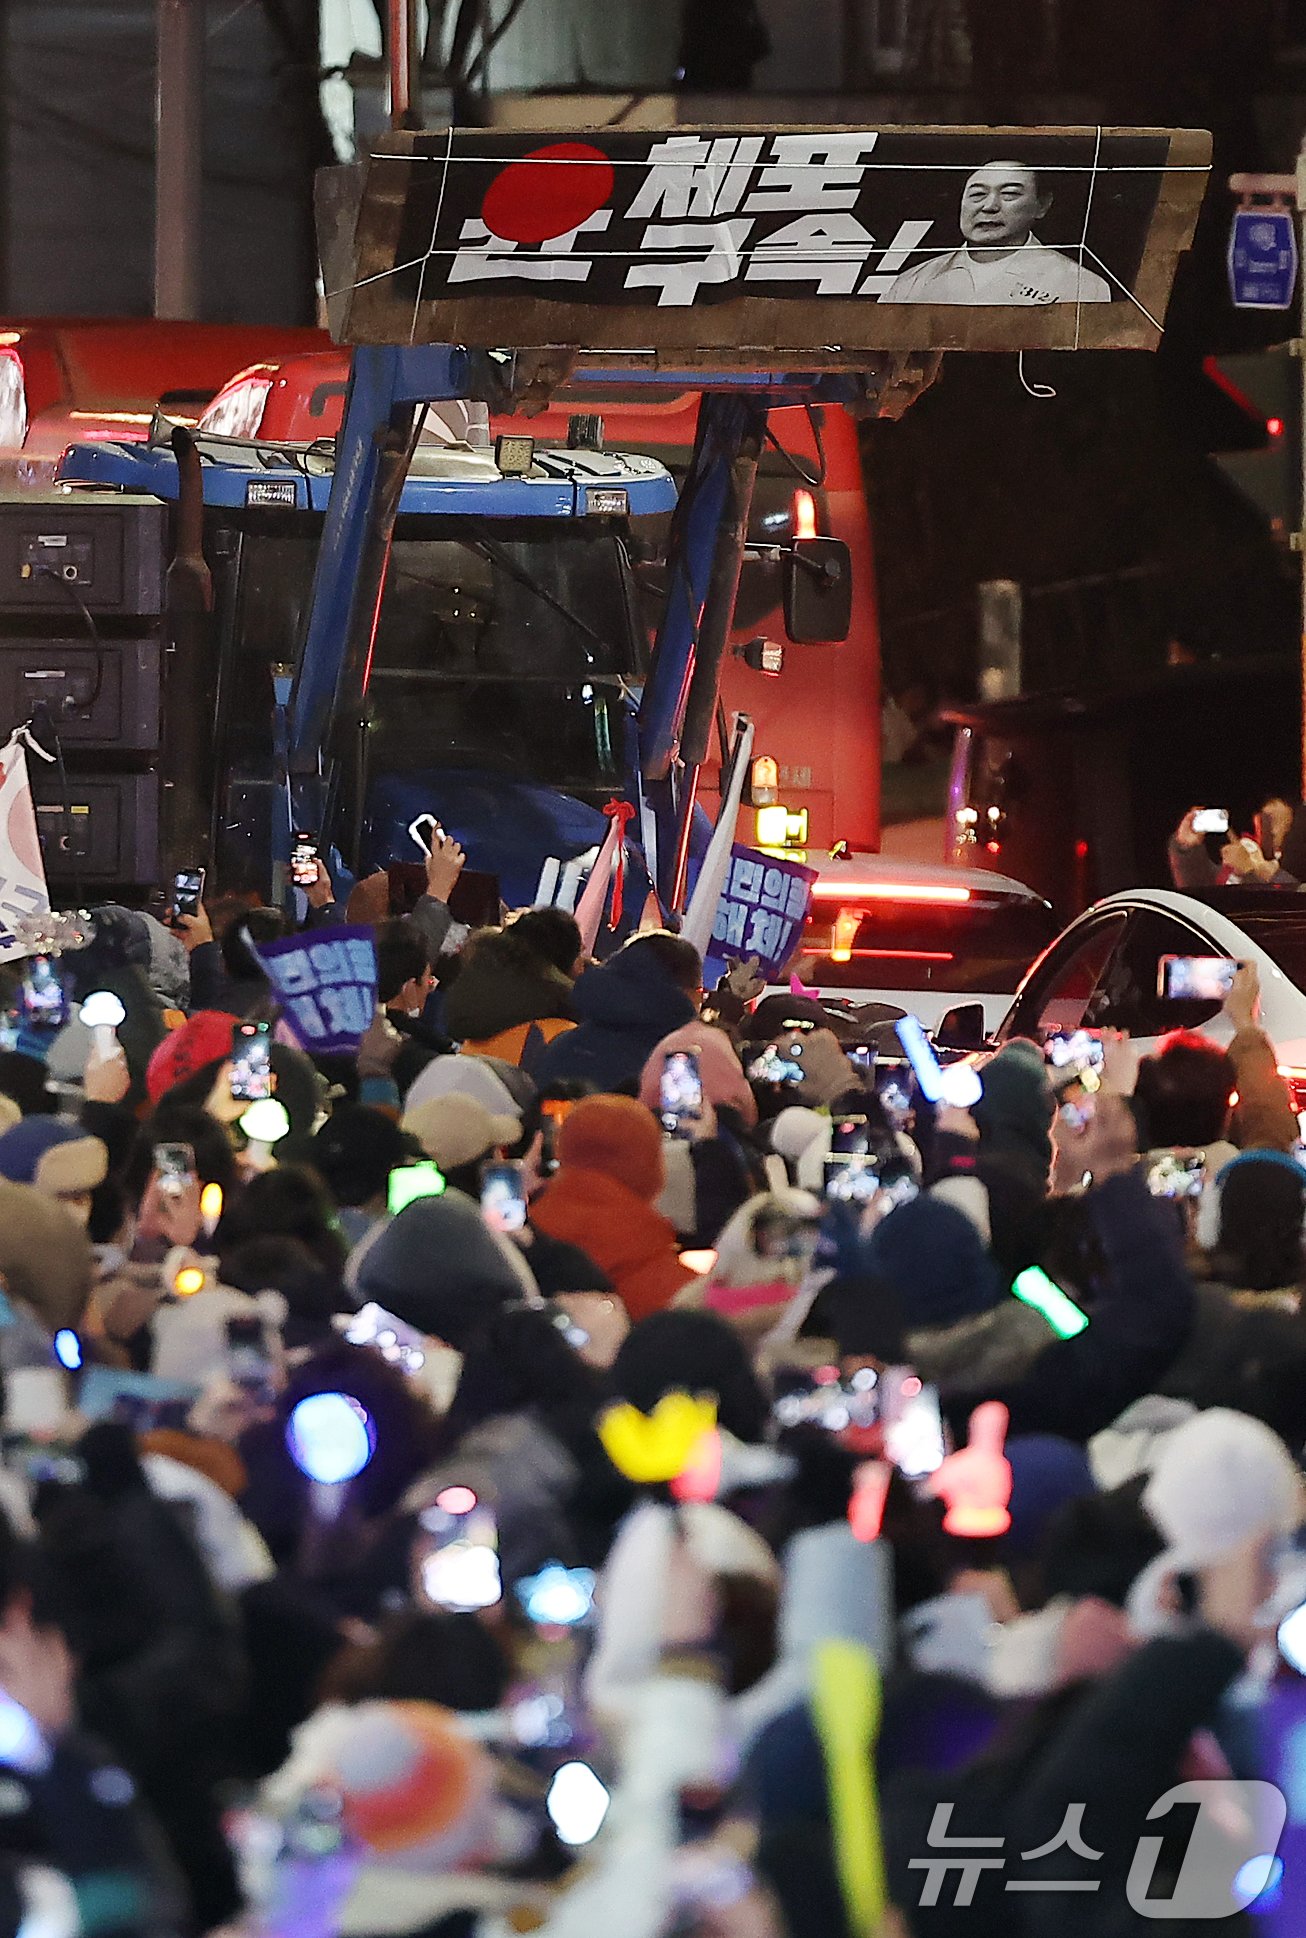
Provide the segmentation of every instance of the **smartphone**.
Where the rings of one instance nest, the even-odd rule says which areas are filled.
[[[387,1208],[389,1215],[393,1217],[417,1199],[442,1195],[446,1188],[446,1178],[434,1162],[427,1160],[396,1168],[389,1173]]]
[[[362,1347],[373,1347],[387,1360],[409,1374],[419,1373],[426,1362],[427,1342],[421,1333],[374,1302],[370,1302],[349,1316],[343,1335],[347,1342]]]
[[[1194,832],[1203,835],[1227,835],[1230,827],[1230,817],[1227,809],[1201,809],[1194,815],[1192,824]]]
[[[1100,1072],[1104,1066],[1105,1054],[1101,1034],[1090,1030],[1083,1029],[1074,1031],[1053,1031],[1046,1037],[1044,1047],[1045,1059],[1057,1076],[1067,1078],[1078,1077],[1090,1070]]]
[[[879,1375],[872,1369],[860,1369],[843,1382],[833,1366],[810,1371],[798,1369],[779,1369],[774,1377],[777,1391],[771,1414],[778,1429],[813,1424],[833,1433],[873,1426],[880,1417]]]
[[[173,883],[172,906],[174,917],[196,917],[200,912],[206,877],[203,867],[179,870],[174,876]]]
[[[831,1144],[831,1155],[837,1157],[866,1156],[870,1150],[870,1135],[868,1119],[864,1116],[855,1116],[835,1121],[832,1129]]]
[[[937,1471],[948,1453],[937,1388],[923,1383],[910,1368],[887,1368],[880,1376],[878,1389],[884,1433],[884,1451],[890,1461],[909,1480],[920,1480]]]
[[[260,1405],[270,1406],[276,1403],[278,1385],[273,1359],[268,1350],[261,1316],[247,1318],[231,1318],[226,1322],[227,1372],[231,1382]]]
[[[19,1011],[26,1022],[50,1029],[61,1028],[68,1018],[68,1002],[61,980],[49,957],[40,955],[31,958],[20,986]]]
[[[111,1420],[142,1432],[165,1426],[184,1427],[200,1390],[195,1386],[134,1371],[122,1371],[102,1366],[91,1366],[81,1375],[77,1404],[78,1413],[88,1421]]]
[[[1239,966],[1237,959],[1225,957],[1196,957],[1169,955],[1160,957],[1158,967],[1158,993],[1162,1001],[1198,1000],[1222,1003],[1228,995]]]
[[[317,880],[317,868],[319,853],[315,837],[308,832],[298,832],[294,834],[291,858],[291,873],[293,886],[305,889],[314,886]]]
[[[418,815],[409,825],[408,834],[415,844],[425,855],[429,855],[433,850],[435,839],[444,833],[435,816],[428,811]]]
[[[819,1220],[797,1218],[784,1211],[772,1210],[760,1213],[754,1220],[752,1231],[753,1248],[759,1258],[774,1261],[810,1260],[814,1253],[819,1233]]]
[[[660,1084],[660,1114],[663,1127],[670,1135],[683,1137],[692,1134],[692,1129],[702,1120],[704,1099],[699,1053],[695,1049],[669,1052],[664,1060]]]
[[[876,1093],[887,1120],[895,1131],[905,1130],[911,1122],[913,1111],[909,1080],[900,1069],[891,1069],[882,1073],[877,1080]]]
[[[496,1605],[503,1599],[495,1513],[469,1486],[452,1485],[442,1489],[431,1506],[421,1511],[415,1564],[421,1591],[430,1606],[454,1612],[473,1612]]]
[[[235,1101],[249,1103],[270,1099],[276,1086],[271,1064],[271,1023],[265,1022],[241,1022],[235,1031],[230,1066],[230,1086]]]
[[[798,1085],[803,1081],[805,1073],[800,1059],[802,1046],[793,1043],[786,1047],[793,1053],[785,1056],[776,1045],[770,1043],[748,1068],[747,1073],[750,1080],[792,1086]]]
[[[193,1147],[186,1143],[161,1143],[154,1147],[154,1168],[158,1177],[160,1191],[168,1197],[181,1197],[197,1180],[196,1161]]]
[[[507,1233],[523,1230],[526,1222],[527,1204],[522,1165],[514,1161],[488,1163],[482,1169],[481,1208],[487,1224],[494,1230]]]

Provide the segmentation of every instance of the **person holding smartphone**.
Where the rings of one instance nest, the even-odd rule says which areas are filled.
[[[1202,889],[1234,882],[1256,883],[1283,888],[1299,888],[1300,879],[1284,870],[1280,860],[1298,810],[1280,796],[1267,796],[1254,817],[1254,836],[1240,837],[1233,831],[1228,811],[1193,807],[1183,817],[1167,845],[1173,883],[1179,890]],[[1213,843],[1220,842],[1218,861],[1212,851]]]

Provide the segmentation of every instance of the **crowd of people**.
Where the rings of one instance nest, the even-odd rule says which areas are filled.
[[[302,925],[371,924],[378,1008],[355,1056],[310,1057],[281,1018],[258,951],[299,924],[233,897],[167,923],[111,906],[39,973],[65,1000],[23,1007],[31,960],[0,969],[15,1047],[0,1053],[0,1883],[10,1932],[152,1938],[229,1928],[306,1938],[868,1938],[1125,1936],[1153,1919],[1134,1882],[1151,1811],[1177,1784],[1224,1782],[1203,1877],[1229,1900],[1169,1916],[1180,1932],[1239,1914],[1263,1829],[1239,1816],[1243,1779],[1281,1780],[1249,1717],[1286,1696],[1275,1635],[1306,1597],[1298,1550],[1306,1424],[1306,1167],[1249,966],[1228,996],[1229,1047],[1180,1033],[1142,1061],[1117,1037],[1054,1067],[1041,1045],[1016,1040],[931,1104],[886,1011],[851,1017],[798,990],[765,992],[746,961],[706,991],[698,952],[672,932],[642,932],[596,963],[570,914],[540,907],[466,935],[448,909],[462,855],[437,837],[417,909],[394,917],[380,876],[339,905],[320,866]],[[239,1058],[250,1040],[265,1045],[277,1132],[252,1114]],[[1147,1895],[1162,1900],[1184,1869],[1183,1839],[1154,1837]],[[111,1037],[80,1005],[103,990],[124,1015]]]

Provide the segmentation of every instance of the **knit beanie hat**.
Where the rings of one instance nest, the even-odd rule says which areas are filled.
[[[462,1351],[494,1313],[524,1297],[523,1279],[471,1200],[454,1189],[440,1195],[413,1201],[360,1248],[351,1264],[351,1279],[362,1300],[377,1302],[400,1319]]]
[[[459,1053],[435,1057],[424,1067],[407,1092],[404,1105],[410,1112],[431,1099],[455,1092],[475,1097],[491,1115],[512,1115],[520,1122],[524,1107],[505,1078],[498,1060]]]
[[[865,1273],[886,1283],[900,1298],[908,1332],[949,1326],[997,1307],[1005,1294],[1001,1276],[970,1218],[954,1207],[926,1194],[895,1208],[878,1224],[860,1250]]]
[[[713,1107],[725,1106],[737,1111],[748,1125],[756,1124],[757,1117],[756,1100],[729,1038],[720,1030],[694,1022],[670,1034],[659,1043],[644,1066],[639,1091],[639,1101],[654,1113],[660,1109],[660,1084],[667,1056],[677,1052],[694,1052],[698,1057],[704,1097]]]
[[[408,1108],[402,1121],[404,1130],[416,1139],[428,1157],[448,1173],[487,1155],[497,1147],[516,1144],[521,1136],[521,1122],[513,1113],[491,1113],[478,1098],[459,1091],[451,1091]]]
[[[487,1810],[495,1790],[494,1766],[487,1752],[461,1729],[454,1713],[432,1703],[417,1701],[369,1701],[355,1705],[334,1743],[333,1766],[323,1780],[340,1794],[345,1828],[374,1858],[437,1872],[454,1868],[479,1848],[489,1829]]]
[[[340,1206],[361,1206],[385,1191],[390,1171],[407,1163],[414,1152],[413,1140],[383,1111],[365,1105],[338,1104],[318,1131],[303,1144],[299,1155],[317,1171]]]
[[[1154,1632],[1167,1624],[1157,1593],[1165,1578],[1201,1569],[1228,1558],[1257,1537],[1293,1534],[1303,1519],[1302,1479],[1282,1440],[1264,1423],[1229,1409],[1213,1408],[1199,1413],[1164,1438],[1141,1502],[1167,1544],[1164,1552],[1137,1578],[1129,1597],[1129,1614],[1142,1632]]]
[[[85,1134],[79,1126],[50,1117],[25,1118],[0,1135],[0,1175],[15,1183],[30,1184],[47,1197],[91,1192],[103,1182],[107,1173],[108,1153],[101,1139]]]
[[[76,1327],[81,1323],[91,1286],[94,1258],[89,1242],[67,1210],[32,1187],[0,1180],[0,1275],[9,1293],[29,1306],[52,1333],[63,1327]]]
[[[758,1443],[765,1437],[769,1407],[748,1353],[735,1329],[714,1312],[672,1308],[650,1315],[632,1329],[617,1353],[609,1378],[613,1392],[648,1415],[665,1395],[674,1391],[716,1395],[718,1426],[745,1443]]]
[[[231,1052],[232,1037],[237,1018],[217,1010],[200,1010],[191,1015],[183,1027],[166,1035],[150,1056],[146,1074],[146,1088],[151,1102],[156,1104],[166,1092],[195,1075],[207,1065],[227,1058]]]
[[[821,1291],[817,1305],[822,1317],[820,1330],[829,1329],[836,1342],[840,1358],[873,1358],[888,1366],[908,1362],[901,1302],[896,1292],[882,1280],[871,1275],[850,1273],[837,1275]]]
[[[1008,1505],[1012,1523],[1003,1543],[1004,1554],[1019,1559],[1038,1554],[1051,1524],[1064,1507],[1097,1491],[1089,1458],[1084,1447],[1054,1435],[1033,1434],[1007,1439],[1004,1451],[1012,1474],[1012,1491]]]
[[[971,1113],[980,1131],[982,1153],[1018,1163],[1041,1181],[1047,1181],[1052,1161],[1051,1127],[1054,1102],[1043,1056],[1037,1045],[1020,1038],[1007,1043],[982,1069],[983,1094]]]
[[[649,1110],[633,1098],[600,1094],[579,1100],[569,1112],[558,1134],[557,1153],[560,1169],[584,1169],[603,1173],[651,1204],[659,1196],[665,1181],[661,1131]]]

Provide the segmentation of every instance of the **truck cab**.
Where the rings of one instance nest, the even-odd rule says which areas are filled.
[[[676,491],[663,465],[638,455],[534,447],[530,437],[493,447],[482,409],[447,405],[429,416],[404,485],[383,596],[357,705],[343,722],[341,824],[351,829],[360,871],[418,850],[406,833],[416,814],[430,811],[465,845],[473,867],[495,875],[509,901],[529,901],[550,857],[565,863],[602,840],[604,802],[628,782],[633,711],[646,671],[648,634],[632,563],[641,525],[664,524]],[[308,605],[335,462],[330,442],[260,443],[204,435],[198,441],[203,487],[203,551],[213,571],[213,652],[194,696],[212,727],[199,791],[212,802],[211,867],[227,887],[264,887],[280,778],[276,670],[293,661]],[[153,495],[176,508],[180,476],[163,421],[145,444],[100,443],[69,448],[59,474],[93,505],[105,490]]]

